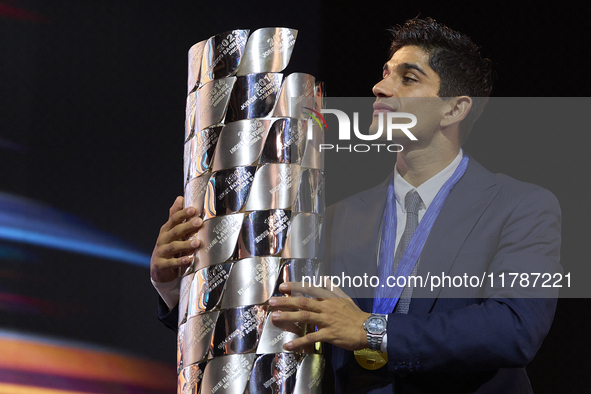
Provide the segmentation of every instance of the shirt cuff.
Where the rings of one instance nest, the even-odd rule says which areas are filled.
[[[170,310],[171,310],[178,304],[180,295],[180,278],[176,278],[172,281],[168,282],[156,282],[151,279],[152,284],[161,297],[164,301]]]
[[[381,352],[386,353],[387,353],[387,331],[383,336],[380,348]],[[386,321],[387,323],[388,319],[388,315],[385,315]]]

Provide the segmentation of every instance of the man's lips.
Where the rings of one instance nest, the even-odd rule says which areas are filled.
[[[382,103],[374,103],[373,106],[374,111],[373,114],[374,116],[380,113],[394,112],[398,111],[396,109],[386,104]]]

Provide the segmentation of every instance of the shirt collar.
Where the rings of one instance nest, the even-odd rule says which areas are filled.
[[[445,182],[451,177],[458,166],[463,156],[463,151],[461,148],[458,154],[448,166],[416,188],[410,184],[400,176],[396,166],[394,172],[394,180],[395,196],[398,203],[402,208],[403,211],[406,212],[405,201],[405,197],[408,192],[415,188],[421,198],[422,203],[418,209],[427,209]]]

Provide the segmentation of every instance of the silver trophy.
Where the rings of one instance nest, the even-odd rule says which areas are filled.
[[[177,351],[178,393],[212,394],[275,393],[320,393],[324,362],[319,346],[303,351],[286,351],[282,345],[315,328],[297,323],[275,325],[270,318],[272,309],[267,303],[271,296],[284,296],[278,289],[281,283],[319,276],[323,264],[318,260],[320,235],[324,214],[324,183],[323,160],[319,147],[323,140],[323,130],[309,120],[308,108],[321,108],[322,87],[310,74],[296,73],[285,76],[281,73],[289,62],[297,36],[297,30],[285,28],[264,28],[251,33],[247,30],[236,30],[219,34],[190,48],[185,130],[184,173],[185,207],[193,206],[204,220],[202,228],[190,237],[199,239],[201,246],[191,254],[192,265],[182,273],[179,308],[179,329]]]

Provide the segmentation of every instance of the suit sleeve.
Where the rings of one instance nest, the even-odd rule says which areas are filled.
[[[170,311],[168,307],[164,301],[159,295],[158,308],[158,312],[157,316],[160,321],[169,328],[176,332],[178,331],[178,304]]]
[[[556,289],[551,289],[552,294],[534,292],[549,289],[532,290],[514,289],[501,288],[497,282],[492,288],[489,282],[482,297],[469,300],[439,299],[435,302],[445,307],[435,308],[427,315],[414,315],[390,314],[388,321],[388,367],[390,371],[402,373],[425,371],[472,371],[504,368],[523,367],[532,360],[549,330],[553,319],[556,306]],[[487,269],[495,275],[502,273],[562,272],[559,261],[561,214],[557,199],[548,191],[535,187],[521,193],[512,203],[513,209],[506,209],[508,202],[503,202],[506,218],[500,221],[498,245]]]

